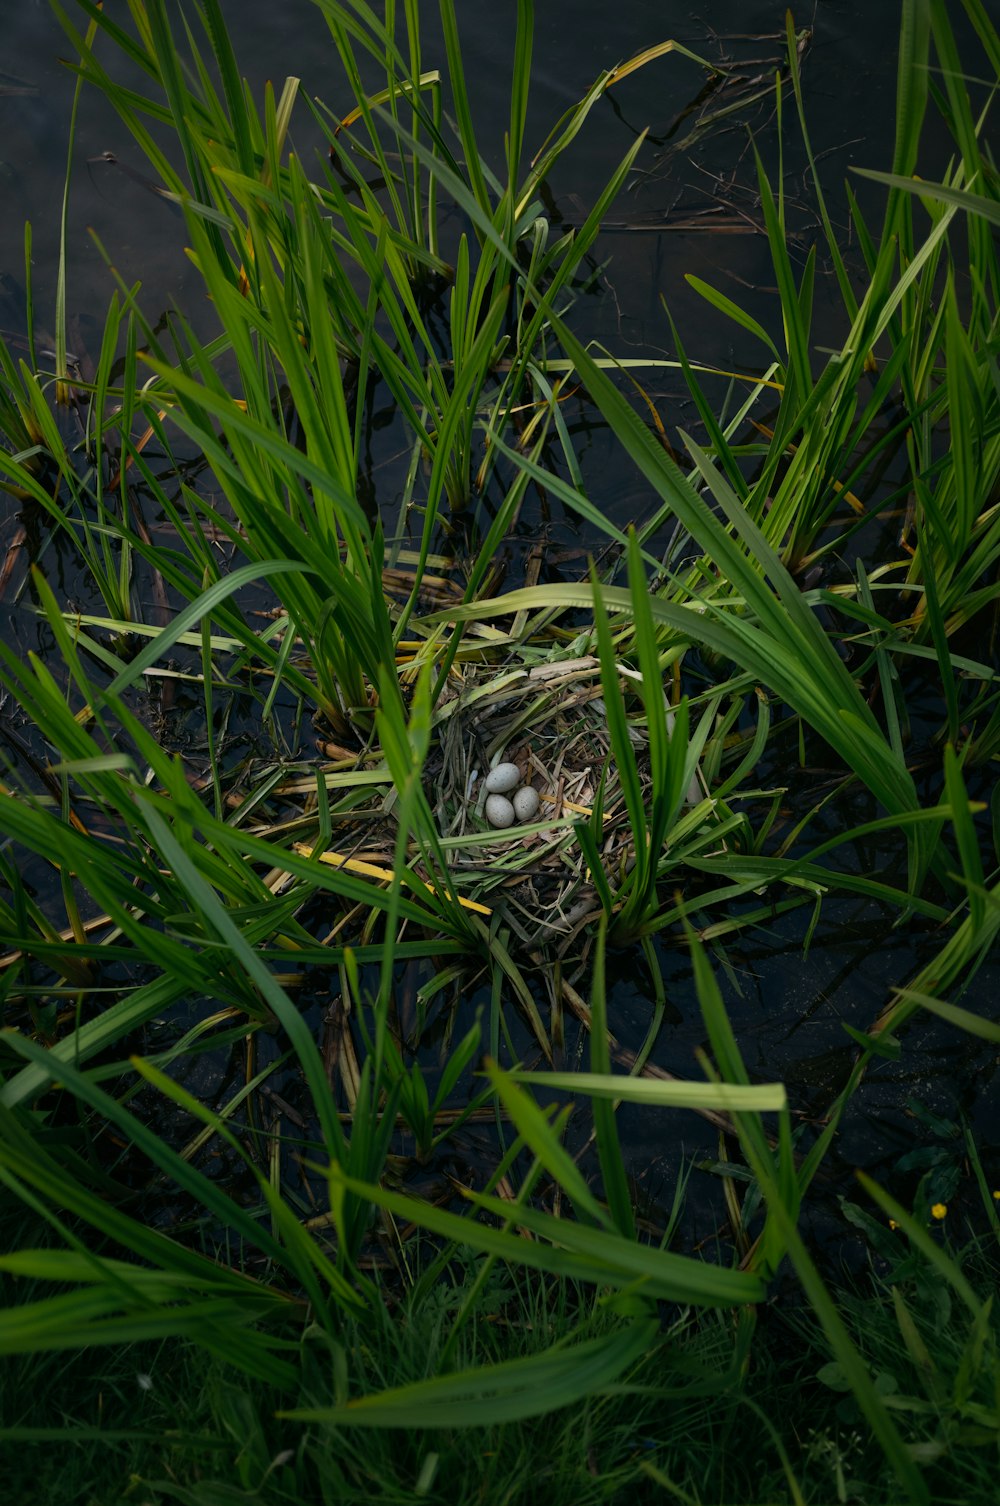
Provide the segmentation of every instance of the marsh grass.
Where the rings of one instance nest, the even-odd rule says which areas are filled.
[[[803,1311],[772,1309],[755,1334],[748,1375],[745,1336],[723,1319],[678,1319],[618,1387],[532,1425],[494,1423],[483,1429],[326,1430],[274,1418],[275,1390],[176,1343],[136,1345],[70,1360],[42,1353],[6,1360],[3,1459],[11,1491],[53,1501],[77,1494],[113,1506],[141,1482],[145,1498],[156,1505],[181,1499],[207,1506],[234,1491],[265,1506],[301,1499],[476,1501],[485,1484],[497,1499],[530,1501],[541,1478],[555,1501],[661,1500],[779,1502],[899,1499],[821,1335]],[[927,1267],[901,1255],[899,1239],[882,1226],[876,1236],[894,1243],[897,1267],[836,1288],[838,1304],[869,1366],[928,1471],[936,1501],[980,1503],[993,1499],[993,1467],[985,1417],[994,1400],[974,1393],[989,1377],[970,1368],[967,1318],[945,1295]],[[584,1291],[497,1272],[480,1288],[458,1352],[447,1342],[451,1319],[467,1303],[476,1278],[468,1268],[425,1300],[398,1305],[376,1329],[344,1330],[334,1356],[306,1349],[294,1393],[305,1402],[327,1393],[329,1368],[359,1393],[376,1395],[388,1385],[418,1383],[454,1363],[459,1370],[470,1361],[516,1362],[567,1337],[584,1317],[591,1334],[614,1328],[621,1320],[595,1306]],[[973,1291],[988,1295],[997,1269],[984,1244],[972,1243],[961,1261]],[[950,1417],[954,1385],[969,1413],[978,1408],[979,1447]]]
[[[527,162],[532,6],[519,3],[504,171],[491,174],[476,138],[454,5],[441,0],[445,69],[426,68],[416,10],[318,0],[354,95],[346,117],[309,106],[326,155],[317,168],[290,149],[300,82],[251,101],[215,0],[181,33],[165,0],[129,0],[129,25],[82,0],[85,33],[57,6],[86,81],[108,97],[177,205],[219,329],[206,339],[179,314],[154,328],[134,287],[116,287],[93,383],[52,372],[0,356],[0,464],[8,484],[79,551],[104,610],[71,614],[37,567],[30,586],[56,649],[49,662],[0,647],[0,683],[26,729],[0,790],[4,1035],[0,1041],[0,1199],[44,1221],[0,1259],[18,1289],[0,1317],[0,1348],[9,1358],[171,1341],[168,1366],[226,1380],[182,1425],[206,1418],[195,1482],[150,1484],[164,1499],[287,1499],[318,1484],[335,1499],[458,1498],[449,1479],[522,1495],[542,1475],[577,1500],[629,1489],[707,1501],[754,1489],[724,1458],[746,1429],[772,1450],[764,1486],[804,1500],[786,1434],[742,1384],[756,1341],[753,1314],[791,1267],[838,1375],[866,1419],[865,1468],[879,1490],[890,1472],[908,1500],[930,1499],[929,1467],[966,1444],[966,1413],[989,1432],[981,1391],[993,1320],[951,1252],[877,1186],[868,1193],[969,1313],[957,1377],[897,1406],[851,1306],[831,1295],[799,1216],[868,1065],[905,1049],[905,1026],[919,1008],[991,1041],[997,1026],[957,999],[996,941],[1000,886],[965,776],[1000,747],[1000,696],[988,653],[959,651],[997,601],[996,180],[942,4],[904,6],[896,144],[881,232],[852,212],[865,266],[860,296],[818,201],[848,334],[819,365],[810,334],[817,258],[792,264],[782,190],[757,177],[780,303],[781,338],[702,282],[705,299],[761,339],[765,361],[735,419],[719,420],[678,337],[678,361],[705,430],[677,462],[634,407],[613,355],[591,350],[572,327],[573,282],[643,142],[630,147],[577,234],[553,241],[538,197],[545,177],[615,81],[679,49],[664,42],[600,77]],[[847,1085],[809,1136],[795,1128],[783,1084],[751,1082],[703,944],[807,902],[840,888],[941,923],[940,947],[873,1020],[849,1027],[858,1053]],[[746,1195],[723,1189],[737,1241],[708,1258],[677,1248],[677,1206],[639,1221],[617,1110],[706,1115],[740,1157]],[[492,559],[539,484],[611,545],[584,579],[497,592]],[[878,806],[870,821],[820,844],[759,772],[788,729],[821,741]],[[651,492],[647,515],[625,530],[592,501],[560,406],[569,381],[579,382]],[[696,1080],[669,1079],[650,1059],[667,1006],[649,938],[660,931],[687,945],[706,1038]],[[376,387],[388,393],[410,459],[394,517],[361,501],[365,416]],[[654,979],[648,1034],[639,1052],[621,1052],[607,998],[607,948],[636,941]],[[501,756],[516,757],[543,797],[538,821],[501,835],[482,821],[481,776]],[[908,664],[937,673],[943,708],[930,798],[908,746]],[[932,45],[957,158],[946,182],[915,188]],[[906,454],[908,511],[893,558],[865,556],[889,497],[865,484],[896,449]],[[172,678],[200,697],[206,759],[197,779],[169,741]],[[240,1048],[239,1086],[216,1107],[184,1083],[195,1055]],[[905,883],[853,869],[853,843],[892,830],[907,853]],[[225,728],[238,695],[258,714],[269,752],[233,770]],[[555,1070],[564,1004],[586,1028],[590,1070]],[[676,1442],[648,1449],[635,1418],[681,1401]],[[902,1293],[894,1307],[903,1347],[927,1381],[926,1340]],[[191,999],[207,1007],[157,1053],[145,1031]],[[463,1151],[462,1130],[488,1113],[494,1137],[488,1168]],[[139,71],[150,93],[123,90],[101,58],[110,46]],[[143,1215],[167,1190],[188,1212],[168,1231]],[[1000,47],[979,0],[965,3],[992,67]],[[322,1033],[304,1001],[316,970],[328,979]],[[656,1366],[677,1338],[686,1382],[675,1389]],[[278,1066],[297,1074],[297,1102],[274,1110]],[[430,1019],[445,1038],[436,1072],[419,1056]],[[796,38],[789,23],[789,82],[806,128]],[[136,580],[154,581],[158,618],[147,622]],[[822,1476],[833,1455],[815,1441],[802,1466]],[[460,1008],[474,984],[490,999],[474,1022]],[[218,1491],[204,1473],[240,1438]],[[166,523],[170,544],[153,543],[142,509]],[[463,568],[458,525],[480,544]],[[713,1446],[699,1475],[687,1448]]]

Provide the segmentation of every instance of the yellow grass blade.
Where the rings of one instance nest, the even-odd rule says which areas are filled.
[[[359,875],[390,883],[394,881],[395,875],[392,871],[356,858],[349,857],[334,851],[329,850],[317,854],[319,861],[341,868]],[[483,915],[492,915],[492,909],[460,896],[454,896],[462,907]],[[301,855],[309,857],[313,850],[305,843],[295,843],[294,850]],[[433,885],[425,882],[425,886],[430,895],[437,892]]]

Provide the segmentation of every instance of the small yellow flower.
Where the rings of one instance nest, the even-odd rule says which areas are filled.
[[[992,1196],[994,1200],[1000,1201],[1000,1190],[993,1190]]]
[[[938,1221],[942,1220],[946,1217],[948,1209],[946,1204],[938,1202],[934,1204],[931,1209],[931,1213],[933,1218]]]
[[[890,1230],[896,1230],[898,1227],[898,1222],[891,1218],[888,1220]]]

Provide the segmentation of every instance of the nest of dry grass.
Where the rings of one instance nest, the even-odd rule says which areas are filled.
[[[600,792],[602,812],[602,853],[606,872],[627,871],[633,858],[632,835],[611,748],[597,658],[587,656],[533,664],[515,663],[502,667],[480,663],[464,664],[437,708],[438,741],[425,767],[425,787],[459,892],[502,912],[504,921],[526,948],[556,944],[560,951],[600,907],[573,830],[574,823],[591,817]],[[518,764],[524,781],[537,789],[542,806],[533,822],[499,831],[489,826],[483,811],[485,775],[500,758]],[[634,732],[640,777],[648,778],[641,732]]]
[[[449,888],[464,902],[483,909],[486,922],[498,915],[517,950],[564,955],[580,931],[601,912],[599,899],[573,828],[578,821],[591,819],[600,799],[600,846],[604,871],[614,889],[634,863],[634,842],[609,733],[596,656],[556,657],[557,646],[518,643],[502,664],[487,647],[459,658],[433,712],[434,738],[424,767],[423,784],[448,868]],[[371,799],[358,799],[334,816],[335,858],[371,878],[390,879],[396,838],[393,799],[373,790]],[[491,828],[484,815],[486,773],[500,760],[513,761],[540,796],[540,809],[534,821],[502,830]],[[363,767],[358,754],[321,738],[318,743],[345,784],[351,779],[347,769]],[[650,778],[644,730],[629,727],[644,794]],[[416,862],[413,868],[432,885],[438,880]]]

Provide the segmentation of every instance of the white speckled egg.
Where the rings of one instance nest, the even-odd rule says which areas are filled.
[[[485,788],[488,795],[506,795],[521,783],[521,774],[516,764],[508,762],[502,762],[492,769],[485,779]]]
[[[514,807],[505,795],[491,794],[487,798],[485,804],[485,814],[488,821],[494,828],[507,828],[513,825],[515,818]]]
[[[538,811],[540,802],[538,793],[532,786],[526,785],[517,791],[512,802],[515,815],[519,822],[527,822],[533,819]]]

